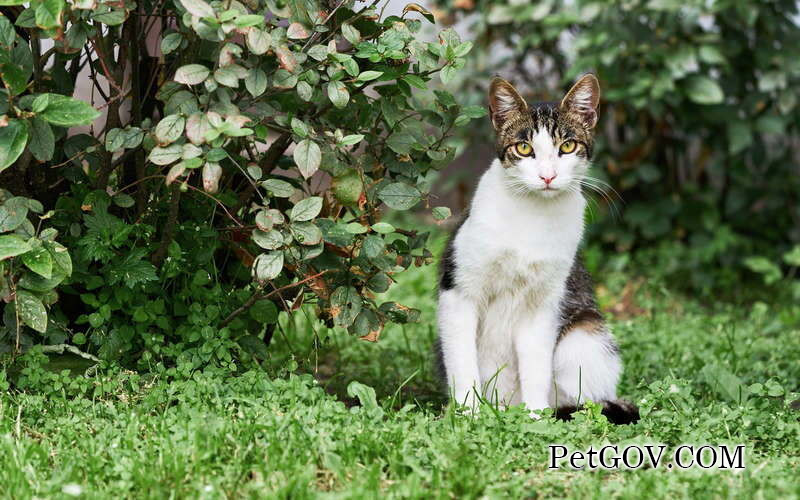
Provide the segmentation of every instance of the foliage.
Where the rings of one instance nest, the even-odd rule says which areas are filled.
[[[766,2],[754,0],[620,1],[579,0],[575,2],[458,0],[438,2],[446,15],[464,16],[478,43],[461,87],[483,101],[488,74],[501,73],[528,91],[534,101],[554,99],[580,72],[595,71],[603,89],[596,160],[598,179],[609,184],[608,203],[624,202],[622,220],[607,216],[594,225],[594,232],[609,250],[623,251],[644,248],[675,259],[674,282],[701,290],[730,287],[747,276],[743,259],[755,254],[775,261],[800,240],[800,178],[797,174],[800,112],[796,89],[800,83],[800,27],[797,22],[798,4],[792,0]],[[604,202],[600,210],[608,216],[615,213]]]
[[[42,228],[40,224],[53,216],[53,210],[43,213],[43,205],[36,200],[13,196],[5,190],[0,190],[0,297],[13,298],[4,309],[2,321],[7,327],[0,329],[0,352],[12,345],[17,349],[33,344],[33,338],[29,335],[20,335],[22,328],[47,336],[52,333],[48,327],[46,305],[52,305],[58,298],[54,289],[72,274],[72,261],[66,248],[55,240],[59,232],[52,227]],[[36,228],[29,218],[29,214],[36,214],[39,224]]]
[[[213,363],[237,371],[236,360],[262,361],[281,310],[289,314],[308,303],[325,323],[375,341],[385,323],[415,321],[419,312],[394,302],[376,301],[402,270],[431,261],[426,234],[381,222],[383,209],[408,210],[425,203],[432,172],[453,159],[454,148],[445,141],[453,129],[485,114],[480,107],[462,108],[448,91],[429,91],[432,78],[451,79],[472,47],[451,30],[440,32],[438,43],[424,43],[417,34],[431,14],[413,3],[401,15],[381,19],[374,3],[357,8],[353,0],[280,2],[183,0],[128,2],[37,0],[24,7],[22,0],[1,1],[0,44],[0,183],[18,197],[5,200],[3,207],[23,206],[32,211],[46,210],[49,228],[34,231],[24,215],[3,234],[2,296],[8,303],[0,338],[47,344],[71,343],[106,360],[118,360],[130,366],[190,371]],[[57,261],[50,273],[51,248],[70,250],[73,272]],[[89,104],[73,97],[76,80],[91,83],[94,100]],[[48,283],[29,286],[32,272]],[[157,51],[147,49],[151,40],[160,42]],[[22,322],[10,321],[20,310]]]
[[[433,328],[425,323],[393,325],[377,346],[339,335],[318,348],[312,322],[299,315],[280,317],[291,343],[275,344],[267,371],[250,371],[232,378],[210,368],[179,381],[113,369],[75,378],[59,371],[43,376],[34,349],[26,355],[26,392],[0,392],[0,495],[17,498],[66,496],[79,490],[87,497],[129,497],[148,490],[154,496],[315,498],[326,494],[351,498],[522,498],[534,496],[577,498],[604,496],[638,498],[644,495],[659,497],[787,498],[798,495],[796,473],[800,458],[800,423],[791,403],[797,399],[800,311],[795,301],[742,308],[721,303],[708,310],[690,298],[672,295],[657,283],[634,294],[641,316],[610,320],[626,362],[621,394],[639,403],[644,417],[637,425],[613,427],[593,408],[567,424],[546,418],[533,422],[521,407],[497,412],[486,405],[471,419],[443,407],[432,371]],[[656,469],[605,471],[548,470],[548,446],[555,442],[579,451],[610,444],[667,444],[667,456],[678,444],[745,444],[745,471]],[[430,266],[409,270],[386,297],[419,308],[427,319],[434,312],[435,300],[427,291],[436,271]],[[612,302],[617,302],[628,277],[605,276]],[[314,376],[287,372],[287,357]]]

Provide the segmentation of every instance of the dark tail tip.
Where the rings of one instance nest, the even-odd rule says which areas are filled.
[[[610,422],[619,425],[624,425],[636,423],[640,420],[640,415],[638,407],[632,403],[624,400],[616,400],[612,401],[605,401],[603,404],[603,408],[602,412]]]
[[[604,401],[603,404],[602,414],[612,423],[616,425],[623,425],[632,424],[638,422],[640,418],[639,409],[633,404],[623,400],[615,400],[613,401]],[[555,412],[556,419],[567,421],[572,419],[572,414],[579,409],[575,405],[559,407]]]

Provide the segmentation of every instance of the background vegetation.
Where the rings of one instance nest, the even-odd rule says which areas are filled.
[[[444,497],[635,495],[797,497],[798,437],[800,211],[798,179],[800,32],[796,1],[661,0],[536,2],[465,0],[406,6],[387,16],[383,2],[300,0],[171,0],[139,3],[90,0],[0,0],[0,445],[0,496],[17,498],[85,496],[274,497]],[[612,428],[592,405],[570,423],[529,419],[524,410],[483,408],[477,418],[465,418],[446,402],[432,372],[436,274],[431,263],[442,248],[451,210],[430,191],[447,191],[437,171],[459,160],[464,145],[484,144],[490,135],[483,105],[489,75],[500,72],[533,100],[556,99],[577,74],[595,70],[604,89],[595,174],[606,187],[593,201],[585,257],[626,360],[621,393],[641,406],[640,424]],[[653,471],[547,472],[547,445],[555,441],[581,449],[608,443],[745,443],[747,471]],[[90,84],[88,97],[76,84]]]
[[[663,273],[673,284],[706,293],[728,291],[760,272],[771,283],[790,267],[798,265],[797,252],[785,257],[800,241],[800,158],[798,85],[800,81],[800,17],[797,1],[723,0],[591,1],[456,0],[438,3],[451,21],[460,21],[478,44],[461,81],[460,97],[482,102],[488,77],[498,73],[515,81],[534,102],[559,99],[569,82],[582,72],[596,71],[603,90],[595,175],[607,183],[606,200],[600,200],[589,241],[602,242],[606,252],[635,252],[650,273]],[[471,127],[474,140],[483,140],[490,128]]]
[[[187,373],[210,364],[238,371],[234,359],[247,363],[263,359],[280,311],[292,312],[309,301],[324,324],[376,341],[386,321],[415,321],[419,312],[393,302],[375,303],[374,294],[387,291],[396,273],[431,261],[426,232],[397,228],[381,220],[382,207],[404,211],[419,205],[429,188],[431,172],[454,159],[454,148],[444,143],[451,130],[485,114],[482,107],[461,107],[448,91],[425,92],[432,77],[448,82],[472,47],[451,30],[440,32],[437,43],[422,42],[416,33],[434,17],[419,6],[410,5],[401,16],[381,17],[374,4],[358,7],[352,2],[208,2],[197,0],[144,3],[36,1],[25,8],[20,0],[5,0],[0,25],[0,73],[5,87],[0,92],[0,176],[0,294],[6,303],[0,330],[0,352],[15,353],[35,344],[79,347],[85,354],[139,369]],[[72,97],[76,82],[91,83],[92,104]],[[433,207],[433,217],[447,218],[448,208]]]

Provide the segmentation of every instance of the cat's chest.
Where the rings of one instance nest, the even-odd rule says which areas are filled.
[[[461,283],[469,294],[481,304],[487,304],[500,299],[507,300],[511,298],[518,302],[538,303],[550,296],[558,295],[563,288],[574,258],[575,249],[563,247],[546,249],[539,245],[531,245],[518,241],[513,243],[496,238],[481,238],[479,242],[473,241],[471,246],[465,247],[458,264]]]

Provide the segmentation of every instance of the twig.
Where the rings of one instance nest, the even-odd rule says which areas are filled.
[[[197,192],[213,200],[223,209],[230,219],[240,226],[243,226],[239,220],[234,217],[220,200],[206,192],[191,185],[187,183],[184,184],[187,188]]]
[[[180,190],[180,184],[176,183],[172,186],[168,217],[162,234],[162,238],[159,246],[155,253],[152,255],[151,262],[155,266],[159,267],[162,263],[167,253],[169,245],[172,243],[176,225],[177,225],[181,191]]]
[[[113,77],[111,73],[106,65],[102,52],[98,49],[98,45],[94,37],[89,38],[92,44],[94,50],[97,55],[105,76],[109,82],[118,92],[118,94],[124,94],[124,91],[119,85]]]
[[[247,311],[251,307],[259,300],[267,299],[275,295],[280,295],[280,292],[289,289],[302,285],[319,277],[327,273],[329,270],[325,270],[313,275],[305,278],[305,279],[277,288],[270,292],[262,295],[264,285],[260,286],[248,300],[241,306],[234,311],[220,323],[220,328],[227,326],[235,317],[242,313]]]
[[[68,344],[60,344],[56,345],[45,345],[41,347],[42,353],[50,353],[63,354],[65,350],[71,353],[81,357],[85,359],[93,361],[96,363],[100,363],[102,361],[100,359],[88,353],[84,352],[80,350],[76,347]]]

